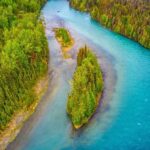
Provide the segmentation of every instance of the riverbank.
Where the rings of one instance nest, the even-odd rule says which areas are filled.
[[[89,0],[86,1],[86,3],[83,1],[70,0],[69,2],[71,7],[75,8],[77,10],[90,13],[91,18],[92,18],[105,27],[128,38],[138,42],[140,44],[146,48],[150,49],[150,35],[149,24],[148,20],[150,20],[149,10],[150,8],[150,2],[142,0],[143,1],[136,1],[136,3],[132,0],[126,1],[128,0],[123,1],[113,0],[105,0],[105,2],[98,0],[96,2],[92,2]]]
[[[35,108],[37,100],[39,97],[39,93],[35,93],[33,88],[37,82],[39,78],[45,75],[48,70],[49,52],[47,40],[45,34],[45,29],[43,21],[40,15],[40,11],[47,0],[43,0],[37,1],[33,0],[29,2],[25,0],[20,1],[0,1],[0,7],[2,8],[2,12],[0,15],[5,21],[2,23],[1,30],[1,34],[3,38],[0,39],[0,73],[0,149],[4,149],[9,142],[13,140],[15,136],[19,131],[24,122]]]
[[[24,124],[34,112],[35,111],[37,106],[40,101],[40,100],[44,94],[48,86],[48,80],[49,82],[48,75],[44,75],[46,76],[41,77],[37,82],[33,88],[34,91],[37,98],[33,104],[28,108],[25,107],[19,111],[15,113],[8,125],[6,129],[0,133],[0,148],[1,150],[5,150],[9,143],[13,141],[16,137],[20,131]]]

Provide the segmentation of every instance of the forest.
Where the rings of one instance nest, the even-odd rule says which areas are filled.
[[[125,36],[138,42],[145,47],[150,49],[150,8],[149,1],[147,0],[79,0],[70,0],[70,5],[74,8],[81,11],[89,12],[92,17],[92,18],[96,20],[104,26],[112,30]]]
[[[82,48],[80,48],[77,58],[77,67],[74,73],[71,86],[71,91],[68,96],[67,111],[70,117],[75,128],[80,128],[83,124],[87,123],[90,117],[92,116],[96,109],[99,103],[99,100],[101,96],[103,89],[103,80],[102,73],[95,54],[87,47],[86,46]]]
[[[39,17],[40,13],[40,10],[46,1],[47,0],[1,0],[0,3],[0,47],[0,131],[3,131],[7,126],[12,117],[15,113],[23,108],[27,108],[36,100],[36,96],[33,90],[34,85],[41,76],[45,75],[48,69],[48,47],[47,40],[45,36],[44,27],[42,21]]]

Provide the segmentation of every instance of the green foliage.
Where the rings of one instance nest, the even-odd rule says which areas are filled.
[[[71,42],[71,38],[68,32],[65,28],[55,28],[54,31],[55,29],[56,37],[61,39],[63,42],[64,46],[69,45]]]
[[[104,14],[101,16],[101,20],[104,25],[107,25],[108,20],[108,16]]]
[[[76,9],[78,10],[90,12],[91,16],[98,21],[104,26],[109,28],[114,31],[126,36],[138,42],[142,45],[147,48],[150,48],[150,33],[148,29],[150,28],[150,2],[145,0],[79,0],[70,0],[70,5]]]
[[[44,4],[45,0],[37,0],[39,1],[31,0],[0,0],[0,32],[1,36],[0,41],[0,131],[4,129],[9,121],[10,121],[14,113],[24,107],[29,107],[33,103],[37,96],[34,94],[33,87],[35,84],[37,79],[41,76],[46,73],[47,69],[48,53],[47,41],[45,35],[43,26],[42,21],[38,19],[39,14],[41,6]]]
[[[98,64],[96,56],[86,47],[80,49],[78,54],[77,61],[77,67],[75,72],[73,76],[72,85],[72,89],[68,97],[67,110],[68,113],[75,127],[78,126],[80,126],[86,123],[88,120],[93,114],[97,107],[99,100],[100,99],[98,99],[102,92],[103,88],[103,80],[102,75],[99,64]]]

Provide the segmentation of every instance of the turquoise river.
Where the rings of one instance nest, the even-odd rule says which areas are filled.
[[[69,2],[66,0],[49,0],[42,10],[41,16],[45,21],[45,30],[49,45],[50,50],[49,75],[50,80],[48,89],[41,101],[35,112],[28,121],[27,121],[15,140],[8,146],[7,150],[150,150],[150,50],[144,48],[137,43],[113,32],[106,29],[90,18],[88,14],[79,12],[69,7]],[[68,93],[70,89],[70,81],[76,65],[76,57],[77,49],[85,44],[92,48],[96,54],[102,67],[105,80],[105,87],[102,100],[96,113],[90,121],[88,125],[84,126],[81,130],[77,131],[73,129],[70,121],[66,113],[66,102]],[[70,52],[71,58],[67,59],[63,59],[60,47],[56,40],[52,29],[59,26],[68,28],[75,40],[75,44]]]

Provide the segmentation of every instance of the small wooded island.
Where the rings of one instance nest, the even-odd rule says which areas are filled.
[[[64,28],[54,28],[53,31],[55,32],[55,36],[58,42],[60,43],[62,52],[63,53],[63,57],[66,58],[70,58],[70,56],[67,52],[70,50],[74,43],[73,37],[72,39],[70,32],[66,29]]]
[[[86,124],[93,114],[98,106],[100,98],[102,94],[103,88],[103,81],[102,72],[99,65],[96,57],[92,52],[90,49],[85,46],[85,47],[80,49],[77,58],[77,67],[75,72],[74,73],[72,83],[72,88],[70,93],[68,97],[67,108],[67,112],[69,115],[72,121],[73,125],[76,129],[78,129],[85,124]]]

